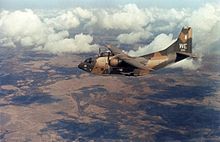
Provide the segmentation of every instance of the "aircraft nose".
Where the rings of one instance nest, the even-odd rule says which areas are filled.
[[[88,65],[85,63],[81,63],[78,65],[78,69],[79,68],[85,71],[90,72],[91,72],[91,70],[89,66],[90,65]]]
[[[84,69],[84,64],[82,63],[81,62],[78,66],[78,68],[82,69],[83,71]]]

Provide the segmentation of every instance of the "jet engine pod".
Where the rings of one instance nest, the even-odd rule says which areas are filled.
[[[119,65],[121,62],[121,60],[117,58],[112,58],[114,59],[110,59],[109,63],[111,67],[112,66],[115,67]]]

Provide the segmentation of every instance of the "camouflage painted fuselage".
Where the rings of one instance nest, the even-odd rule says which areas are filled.
[[[134,67],[123,61],[118,61],[118,62],[117,66],[111,66],[111,65],[108,60],[108,58],[113,58],[113,56],[107,57],[109,56],[105,56],[101,57],[91,58],[92,62],[87,64],[85,63],[79,65],[79,69],[80,68],[88,72],[90,72],[96,74],[119,74],[131,76],[137,76],[144,75],[148,74],[150,70],[145,70]],[[157,53],[150,54],[143,57],[133,57],[133,59],[139,61],[144,61],[142,62],[147,68],[151,68],[153,70],[159,69],[172,63],[175,63],[176,61],[176,54],[163,55],[163,54],[159,52],[155,52]]]
[[[113,49],[109,48],[113,52],[110,54],[103,54],[97,57],[87,59],[78,66],[81,69],[91,73],[103,75],[104,74],[118,74],[132,76],[139,76],[148,74],[151,71],[159,69],[164,67],[168,65],[182,60],[188,57],[192,57],[192,29],[189,27],[185,28],[183,28],[177,40],[167,48],[161,51],[145,55],[138,57],[131,57],[116,48]]]

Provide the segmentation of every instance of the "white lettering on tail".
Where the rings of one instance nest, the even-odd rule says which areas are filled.
[[[180,51],[186,51],[187,49],[187,43],[183,44],[179,44],[179,47]]]

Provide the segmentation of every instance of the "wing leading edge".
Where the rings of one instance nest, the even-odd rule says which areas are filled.
[[[115,47],[108,45],[107,47],[115,56],[115,58],[118,58],[123,61],[134,67],[138,68],[139,69],[146,70],[150,71],[148,70],[154,70],[152,69],[151,69],[145,66],[145,64],[141,62],[137,61],[136,58],[128,56],[128,55],[122,52],[122,50],[116,47]],[[147,60],[146,61],[147,63]]]

